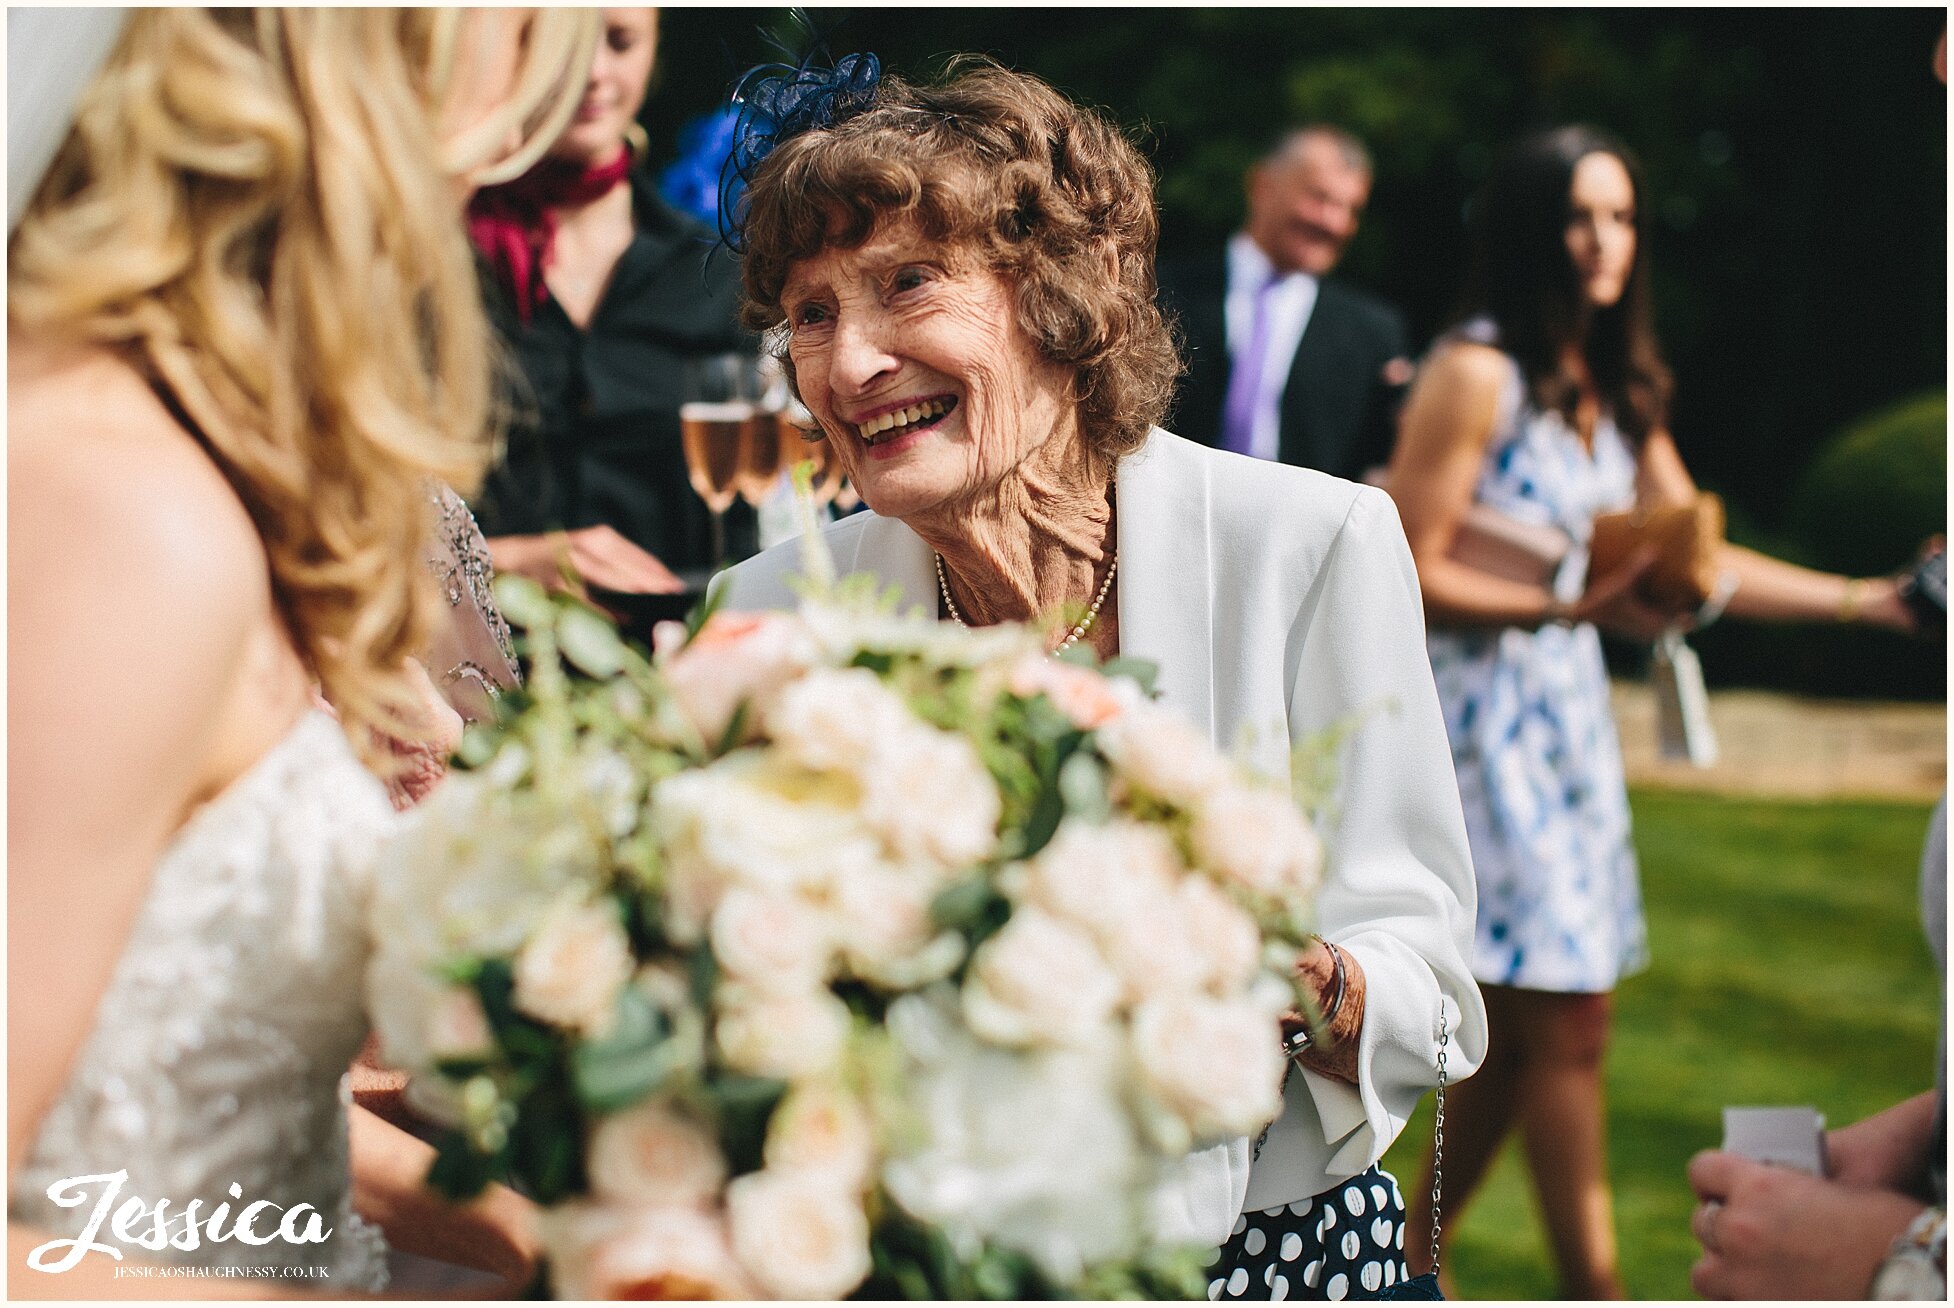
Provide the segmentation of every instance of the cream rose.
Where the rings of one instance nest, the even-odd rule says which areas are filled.
[[[752,1300],[760,1291],[734,1256],[725,1219],[716,1212],[675,1204],[628,1206],[575,1202],[544,1210],[541,1221],[543,1243],[549,1254],[554,1292],[562,1300]]]
[[[1022,899],[1103,938],[1112,938],[1137,921],[1143,930],[1164,915],[1182,869],[1171,839],[1162,828],[1119,818],[1099,826],[1066,818],[1043,849],[1025,866]]]
[[[1132,1044],[1144,1085],[1162,1106],[1179,1116],[1199,1139],[1210,1140],[1256,1133],[1279,1113],[1282,1072],[1279,1025],[1274,1014],[1262,1005],[1244,1000],[1222,1000],[1199,996],[1164,996],[1142,1003],[1133,1014]]]
[[[1212,881],[1200,876],[1184,877],[1175,894],[1175,916],[1198,951],[1203,963],[1201,981],[1217,997],[1227,997],[1246,988],[1256,975],[1264,943],[1257,922]]]
[[[919,725],[883,741],[864,780],[863,818],[880,835],[900,862],[925,862],[947,871],[961,871],[977,864],[995,852],[1002,803],[995,784],[971,743],[961,735]]]
[[[715,1037],[722,1056],[735,1070],[752,1075],[795,1080],[824,1073],[835,1067],[843,1054],[851,1029],[852,1018],[844,1002],[822,987],[795,993],[761,991],[731,983],[719,987]]]
[[[1121,997],[1121,982],[1101,956],[1093,939],[1081,930],[1032,906],[1020,906],[1002,929],[979,947],[962,991],[963,1015],[973,1031],[994,1042],[1012,1045],[1044,1044],[1063,1046],[1083,1045],[1102,1035]]]
[[[1136,705],[1103,727],[1096,738],[1121,780],[1156,798],[1186,809],[1233,780],[1233,768],[1182,714],[1152,702]]]
[[[736,885],[725,894],[713,912],[710,936],[714,956],[728,977],[758,988],[801,991],[826,983],[835,950],[834,932],[829,917],[817,906],[795,894],[759,891]]]
[[[955,932],[937,932],[929,910],[938,880],[918,869],[875,863],[854,868],[837,877],[830,891],[830,913],[848,967],[857,977],[887,986],[910,990],[946,976],[964,960],[963,938]]]
[[[784,688],[770,708],[765,722],[773,742],[797,762],[816,770],[866,771],[875,753],[888,738],[916,729],[918,722],[901,698],[867,668],[817,669]]]
[[[845,1189],[857,1195],[867,1189],[874,1177],[876,1150],[873,1124],[861,1100],[831,1081],[804,1082],[791,1089],[770,1118],[764,1150],[765,1164],[772,1170],[826,1173]]]
[[[733,1250],[748,1273],[773,1297],[789,1300],[837,1300],[858,1288],[872,1270],[868,1222],[858,1195],[825,1173],[768,1168],[737,1178],[729,1187],[727,1202]]]
[[[1319,883],[1323,858],[1322,843],[1287,793],[1280,790],[1237,784],[1212,792],[1196,812],[1189,836],[1197,859],[1207,869],[1260,895],[1280,897],[1313,895]]]
[[[703,769],[680,773],[661,782],[651,795],[652,823],[664,846],[667,928],[678,943],[693,944],[704,934],[721,897],[736,883],[769,892],[821,895],[836,876],[878,858],[878,842],[858,819],[856,786],[846,779],[828,779],[770,762],[751,751],[741,751]]]
[[[726,1166],[715,1138],[701,1123],[681,1114],[666,1102],[652,1100],[601,1118],[592,1134],[587,1153],[591,1189],[603,1199],[627,1203],[707,1205],[716,1200],[726,1180]]]
[[[445,989],[427,1015],[427,1050],[435,1060],[487,1057],[495,1051],[495,1040],[478,995],[471,988],[452,986]]]
[[[547,1023],[597,1036],[609,1028],[618,991],[630,979],[634,966],[631,948],[614,906],[607,901],[594,903],[564,899],[552,908],[517,956],[514,972],[514,1002],[518,1009]]]

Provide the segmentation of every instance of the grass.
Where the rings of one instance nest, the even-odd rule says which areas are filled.
[[[1683,1171],[1691,1154],[1719,1143],[1724,1104],[1814,1104],[1833,1126],[1851,1122],[1932,1085],[1942,986],[1919,926],[1918,867],[1930,809],[1921,805],[1876,803],[1779,803],[1641,790],[1632,796],[1654,964],[1618,989],[1615,1038],[1608,1065],[1611,1172],[1624,1279],[1635,1299],[1689,1299],[1688,1272],[1698,1253],[1687,1227],[1693,1201]],[[1556,1283],[1522,1159],[1511,1142],[1454,1230],[1450,1259],[1459,1294],[1465,1298],[1536,1299],[1556,1297]],[[1432,1134],[1429,1099],[1385,1160],[1409,1190],[1416,1184]]]

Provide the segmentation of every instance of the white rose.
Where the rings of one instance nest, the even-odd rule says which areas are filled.
[[[626,836],[638,822],[641,810],[639,777],[636,770],[628,760],[614,750],[608,748],[587,755],[580,764],[580,778],[584,791],[597,808],[608,834],[614,839]]]
[[[717,745],[726,733],[741,702],[749,702],[758,707],[777,689],[814,664],[818,652],[806,628],[793,615],[776,613],[738,614],[723,611],[713,614],[689,644],[659,661],[659,670],[677,702],[708,745]]]
[[[1081,1045],[1101,1036],[1121,997],[1121,984],[1088,934],[1036,908],[1021,905],[998,933],[983,943],[976,952],[962,992],[963,1012],[973,1032],[1001,1044]]]
[[[434,965],[459,956],[497,956],[515,953],[559,895],[573,887],[597,887],[605,871],[601,849],[581,822],[564,822],[562,815],[533,792],[511,793],[496,790],[478,774],[457,773],[402,819],[396,836],[383,845],[372,881],[374,892],[369,918],[380,953],[393,956],[409,967]]]
[[[877,863],[858,866],[837,877],[831,889],[830,906],[833,924],[849,969],[859,978],[891,988],[912,989],[949,975],[964,959],[963,937],[954,931],[938,933],[929,910],[936,890],[935,879],[919,869]]]
[[[827,1173],[843,1188],[859,1195],[873,1180],[876,1153],[873,1123],[861,1100],[830,1081],[800,1083],[788,1092],[770,1119],[763,1152],[768,1169]]]
[[[1236,784],[1212,792],[1196,812],[1189,836],[1197,859],[1207,869],[1258,894],[1278,898],[1313,895],[1319,883],[1323,858],[1322,843],[1289,796],[1281,790]]]
[[[1143,1083],[1160,1104],[1183,1119],[1197,1138],[1209,1140],[1257,1133],[1279,1112],[1282,1063],[1278,1017],[1263,1005],[1243,1000],[1222,1000],[1199,996],[1161,996],[1139,1005],[1132,1022],[1133,1047]]]
[[[618,993],[634,972],[632,947],[610,902],[587,903],[567,898],[554,907],[517,956],[514,972],[514,1001],[518,1010],[554,1025],[600,1036],[609,1027]]]
[[[949,871],[962,871],[984,860],[995,851],[1002,804],[995,784],[971,743],[961,735],[918,725],[881,743],[871,771],[864,779],[863,819],[882,836],[899,861],[926,861]]]
[[[1087,1266],[1133,1256],[1146,1232],[1134,1200],[1151,1176],[1151,1165],[1124,1097],[1124,1049],[1112,1041],[1087,1049],[1023,1051],[1002,1049],[978,1040],[946,1003],[915,993],[894,1001],[886,1025],[902,1058],[902,1075],[894,1081],[901,1102],[889,1110],[903,1127],[889,1137],[895,1152],[883,1165],[882,1180],[893,1199],[914,1218],[942,1227],[954,1242],[987,1241],[1032,1257],[1046,1274],[1062,1284],[1074,1282]]]
[[[869,1245],[870,1228],[859,1196],[820,1172],[778,1171],[770,1167],[735,1179],[728,1189],[727,1206],[734,1252],[746,1270],[774,1297],[790,1300],[837,1300],[858,1288],[873,1268]]]
[[[853,1021],[846,1005],[830,991],[817,988],[795,993],[761,991],[727,983],[718,990],[715,1038],[722,1055],[733,1069],[751,1075],[798,1079],[818,1075],[834,1068],[844,1052]]]
[[[434,1060],[477,1058],[493,1055],[495,1042],[485,1011],[475,990],[461,986],[449,986],[434,1004],[427,1017],[427,1047]]]
[[[701,1124],[677,1112],[669,1103],[653,1100],[601,1118],[591,1136],[587,1152],[589,1176],[593,1192],[603,1199],[627,1203],[708,1205],[717,1199],[726,1178],[726,1166],[715,1137]]]
[[[902,699],[869,670],[861,668],[817,669],[784,688],[769,709],[765,723],[773,743],[802,765],[817,770],[842,770],[859,774],[868,770],[872,757],[885,739],[915,729],[917,720]]]
[[[710,937],[714,956],[729,977],[762,988],[798,991],[826,983],[835,946],[831,924],[820,908],[797,895],[767,892],[735,886],[724,895],[713,912]]]
[[[684,1205],[623,1206],[574,1202],[543,1210],[539,1223],[556,1297],[568,1301],[611,1300],[752,1300],[759,1290],[733,1255],[726,1223],[719,1214]]]

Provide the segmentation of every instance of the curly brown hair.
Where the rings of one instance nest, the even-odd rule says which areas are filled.
[[[971,249],[1013,286],[1019,324],[1051,360],[1073,367],[1082,428],[1096,452],[1115,458],[1138,447],[1168,406],[1181,366],[1172,333],[1155,304],[1157,223],[1151,166],[1108,117],[1075,104],[1038,79],[983,60],[953,61],[937,85],[915,85],[892,76],[882,80],[873,106],[855,117],[793,137],[774,150],[754,172],[740,212],[746,325],[763,332],[782,325],[781,292],[792,265],[830,247],[856,249],[887,222],[911,221],[931,240]]]

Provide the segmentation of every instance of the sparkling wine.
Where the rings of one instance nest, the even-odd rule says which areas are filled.
[[[760,411],[754,416],[742,450],[738,483],[739,493],[756,508],[771,494],[779,479],[784,457],[789,457],[789,441],[797,442],[791,429],[786,429],[778,412]]]
[[[689,402],[680,406],[682,445],[692,486],[713,513],[724,513],[733,503],[739,486],[745,449],[758,412],[751,402],[735,401],[731,402]]]

